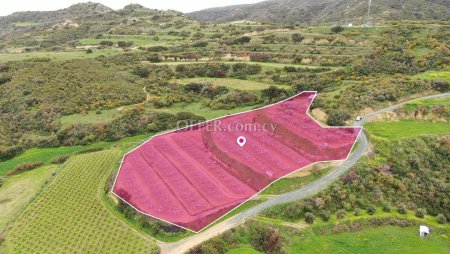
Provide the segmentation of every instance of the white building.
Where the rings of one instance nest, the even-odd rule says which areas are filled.
[[[428,237],[429,235],[429,227],[422,225],[419,228],[419,233],[420,237]]]

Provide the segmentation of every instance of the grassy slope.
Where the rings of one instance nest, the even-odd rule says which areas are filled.
[[[249,247],[242,247],[240,248],[234,249],[230,251],[226,252],[226,254],[260,254],[263,252],[260,252]]]
[[[442,79],[450,81],[450,71],[430,71],[414,76],[414,78],[419,79],[433,80],[436,79]]]
[[[415,110],[420,106],[428,108],[434,106],[450,106],[450,98],[441,98],[437,99],[429,99],[411,103],[406,104],[404,107],[405,108],[410,111],[413,110]]]
[[[274,84],[268,84],[256,81],[246,80],[227,78],[186,78],[188,79],[184,79],[176,80],[176,81],[182,84],[192,83],[199,82],[208,82],[214,85],[228,87],[233,89],[248,90],[260,90],[268,88]],[[287,89],[291,88],[288,86],[284,86],[276,85],[274,86],[282,87],[286,89]]]
[[[117,109],[100,110],[101,114],[97,114],[97,111],[89,111],[85,114],[75,114],[64,116],[63,115],[60,119],[61,124],[65,125],[86,124],[104,124],[108,123],[113,120],[117,117],[120,116],[120,111],[116,108]],[[126,107],[121,107],[124,108],[128,108]]]
[[[94,253],[149,253],[156,249],[155,243],[133,230],[112,214],[102,203],[101,196],[105,183],[113,169],[117,166],[121,153],[119,148],[100,152],[77,156],[68,161],[65,167],[43,191],[8,228],[5,234],[5,243],[4,250],[8,253],[29,253],[33,252],[50,253],[62,253],[85,252],[90,251]]]
[[[418,227],[410,227],[404,228],[388,226],[373,228],[351,233],[348,232],[324,236],[315,234],[307,230],[306,237],[300,237],[296,235],[292,235],[291,242],[287,249],[287,253],[331,253],[335,254],[342,253],[363,253],[367,254],[374,253],[393,253],[408,253],[412,254],[415,253],[419,254],[424,253],[448,253],[449,247],[448,236],[443,236],[436,233],[425,239],[418,237]]]
[[[186,104],[182,103],[177,103],[168,108],[154,109],[155,111],[162,112],[176,113],[181,112],[191,112],[203,116],[207,119],[211,119],[232,114],[238,113],[254,109],[258,107],[257,105],[243,107],[239,107],[229,110],[224,109],[222,110],[212,110],[208,107],[204,107],[199,103]]]
[[[60,61],[64,61],[73,59],[88,58],[94,58],[102,55],[107,56],[111,56],[123,53],[123,51],[119,50],[112,49],[100,50],[94,49],[92,54],[87,54],[86,51],[82,50],[66,52],[38,52],[24,53],[20,53],[0,54],[0,62],[17,61],[28,60],[34,58],[49,58],[52,60]]]
[[[277,195],[293,191],[302,187],[309,183],[310,183],[318,179],[327,173],[331,170],[331,168],[327,168],[322,170],[318,173],[316,174],[311,174],[307,176],[290,178],[283,178],[277,181],[271,185],[260,194],[262,195]]]
[[[445,134],[450,133],[450,123],[427,122],[421,121],[401,120],[399,121],[375,122],[367,124],[365,127],[371,134],[380,137],[386,138],[392,140],[396,140],[402,138],[420,135],[431,134]]]
[[[54,165],[39,168],[22,174],[9,177],[0,189],[0,231],[2,231],[8,222],[31,200],[50,177],[53,172],[56,172],[58,166]]]

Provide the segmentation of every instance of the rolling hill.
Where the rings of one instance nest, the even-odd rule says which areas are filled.
[[[365,23],[367,19],[368,5],[368,0],[269,0],[260,3],[244,5],[240,5],[208,9],[191,13],[187,15],[200,20],[215,22],[229,22],[245,20],[296,23],[310,23],[314,24],[323,23],[344,23],[351,22],[356,24]],[[424,19],[441,20],[449,20],[450,2],[445,0],[372,0],[370,21],[375,22],[381,20],[420,20]]]

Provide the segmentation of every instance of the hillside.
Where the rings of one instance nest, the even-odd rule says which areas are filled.
[[[222,22],[228,22],[246,20],[297,23],[344,23],[351,22],[357,24],[366,22],[368,7],[368,1],[364,0],[269,0],[260,3],[244,5],[240,5],[208,9],[188,14],[190,16],[197,19],[205,21]],[[450,2],[443,0],[376,0],[372,1],[370,22],[382,20],[399,20],[403,19],[412,20],[430,19],[437,20],[449,20],[448,14],[450,10]]]
[[[114,10],[101,4],[97,3],[88,3],[82,3],[73,5],[67,8],[55,11],[33,11],[17,12],[5,17],[0,17],[0,26],[4,26],[12,23],[27,22],[32,21],[42,23],[48,23],[57,22],[66,19],[72,19],[82,17],[89,17],[110,12]]]
[[[193,22],[179,12],[154,10],[137,4],[126,5],[123,9],[115,10],[101,4],[89,2],[87,3],[76,4],[67,8],[55,11],[39,11],[17,12],[8,16],[0,17],[0,38],[6,40],[23,36],[29,36],[26,38],[18,38],[26,42],[24,46],[34,46],[37,37],[42,38],[59,37],[61,43],[66,43],[71,40],[84,37],[94,36],[101,33],[118,34],[136,34],[138,29],[141,33],[148,32],[150,29],[155,30],[186,26]],[[59,44],[51,43],[55,45]]]

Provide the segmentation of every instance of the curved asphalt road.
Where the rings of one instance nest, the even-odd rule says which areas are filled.
[[[368,140],[363,130],[358,138],[358,146],[345,162],[333,169],[333,171],[317,180],[308,184],[300,189],[271,198],[266,201],[248,209],[197,234],[174,243],[169,243],[159,242],[162,253],[179,254],[187,252],[191,248],[238,225],[246,219],[274,206],[306,198],[324,189],[342,175],[356,163],[368,150],[369,145]],[[369,119],[384,113],[395,110],[408,103],[426,99],[442,98],[450,96],[450,93],[441,94],[422,97],[416,99],[403,102],[362,116],[362,120],[354,123],[354,126],[362,126]]]

